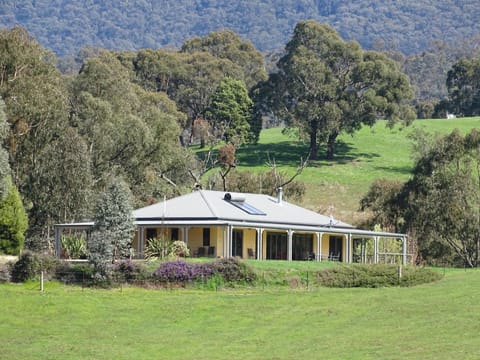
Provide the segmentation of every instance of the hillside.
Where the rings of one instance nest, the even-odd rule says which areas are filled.
[[[298,178],[307,185],[307,193],[302,204],[310,209],[328,214],[333,208],[333,214],[337,219],[356,224],[365,215],[358,211],[360,200],[375,179],[384,178],[407,180],[413,165],[411,154],[411,141],[408,137],[417,127],[431,133],[446,134],[457,128],[464,133],[473,128],[480,128],[480,117],[450,120],[439,119],[435,120],[418,120],[411,126],[407,128],[401,128],[397,127],[391,130],[386,127],[384,122],[379,122],[373,128],[365,127],[353,136],[347,135],[342,135],[339,140],[339,150],[333,162],[324,161],[310,162],[309,165]],[[268,169],[265,164],[267,153],[274,158],[280,171],[294,172],[300,158],[307,153],[307,145],[300,142],[296,139],[283,134],[279,128],[275,128],[262,131],[259,144],[240,150],[238,154],[240,170],[245,169],[256,171]]]
[[[418,53],[425,50],[433,41],[444,41],[451,44],[465,41],[480,34],[480,14],[477,1],[427,0],[384,1],[378,0],[345,1],[335,0],[265,0],[261,1],[191,0],[166,1],[144,0],[118,0],[114,1],[98,0],[18,0],[0,2],[0,27],[24,26],[43,45],[61,56],[76,54],[81,47],[90,46],[112,49],[130,50],[143,48],[178,47],[187,39],[197,36],[203,36],[212,31],[228,28],[249,40],[260,50],[265,51],[283,47],[289,38],[296,23],[300,20],[310,19],[333,25],[343,38],[356,40],[365,48],[379,48],[399,51],[405,54]]]

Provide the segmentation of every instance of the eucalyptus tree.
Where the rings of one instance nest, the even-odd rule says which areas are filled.
[[[162,182],[157,174],[177,169],[189,158],[183,154],[185,150],[181,148],[178,140],[180,133],[179,123],[183,122],[185,115],[178,111],[175,104],[165,93],[147,91],[131,81],[131,71],[121,63],[113,53],[103,52],[97,57],[86,59],[79,74],[71,81],[71,87],[73,108],[71,122],[85,140],[88,148],[94,183],[97,190],[103,187],[110,176],[123,175],[131,186],[139,205],[153,194],[158,194]],[[180,176],[177,181],[181,183],[184,177]]]
[[[55,67],[55,57],[39,45],[24,29],[0,30],[0,94],[5,100],[5,110],[9,126],[7,145],[14,183],[22,195],[29,213],[30,226],[28,235],[37,235],[46,240],[52,235],[52,225],[56,222],[65,220],[67,212],[69,220],[76,219],[76,215],[86,212],[87,201],[71,201],[67,199],[86,199],[90,185],[88,168],[83,167],[83,163],[70,160],[80,158],[83,151],[83,144],[74,130],[69,127],[70,101],[64,80]]]
[[[407,226],[415,231],[421,253],[427,258],[446,258],[470,266],[480,266],[480,131],[474,129],[464,137],[457,131],[436,140],[430,148],[426,149],[415,165],[412,179],[406,183],[399,198],[405,207],[405,220]]]
[[[260,86],[260,92],[264,95],[257,99],[266,102],[274,113],[282,118],[288,126],[298,128],[301,134],[310,138],[310,158],[316,160],[320,143],[326,145],[326,157],[330,159],[334,157],[336,139],[341,132],[353,133],[365,125],[372,125],[380,118],[385,118],[391,124],[400,119],[407,123],[413,119],[414,112],[407,102],[414,94],[406,76],[400,72],[398,64],[379,52],[365,51],[355,42],[345,42],[334,29],[327,25],[321,25],[313,21],[304,21],[297,24],[292,38],[286,46],[286,53],[277,64],[279,71],[271,75],[268,82]]]
[[[449,71],[447,77],[446,85],[448,90],[449,100],[451,110],[457,114],[461,114],[465,116],[476,116],[480,115],[480,56],[469,60],[464,58],[455,63]]]
[[[181,49],[182,52],[194,53],[197,52],[207,52],[218,58],[227,59],[238,66],[242,69],[243,75],[240,79],[244,81],[248,89],[250,89],[259,82],[267,79],[264,56],[248,41],[244,41],[236,34],[230,30],[222,30],[213,32],[202,38],[198,37],[185,41]]]

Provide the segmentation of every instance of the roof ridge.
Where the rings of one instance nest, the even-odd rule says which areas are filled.
[[[205,195],[203,191],[205,190],[199,190],[201,196],[205,203],[209,209],[211,213],[214,217],[218,218],[217,214],[216,213],[215,209],[211,203],[210,205],[210,203]]]

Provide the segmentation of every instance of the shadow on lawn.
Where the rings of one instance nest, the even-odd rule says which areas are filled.
[[[265,166],[269,159],[273,161],[278,165],[283,165],[294,166],[298,165],[301,159],[305,159],[308,155],[308,144],[300,141],[285,141],[271,144],[259,144],[242,146],[236,153],[238,166],[251,167]],[[318,155],[318,160],[309,162],[308,166],[313,167],[328,166],[340,164],[345,164],[356,161],[375,158],[381,156],[376,153],[369,153],[355,152],[353,147],[348,143],[340,140],[336,143],[334,160],[326,160],[326,155],[324,147],[320,147]],[[197,155],[202,159],[208,154],[208,149],[197,151]],[[217,150],[213,150],[212,157],[216,158],[217,154]]]

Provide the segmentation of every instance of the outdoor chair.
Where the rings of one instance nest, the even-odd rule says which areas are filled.
[[[205,256],[205,248],[203,247],[199,247],[197,251],[197,257],[201,257]]]
[[[215,248],[214,246],[210,246],[209,248],[208,246],[208,255],[209,257],[213,257],[215,253]]]
[[[255,258],[255,253],[252,248],[248,248],[247,250],[248,256],[248,258],[253,259]]]

